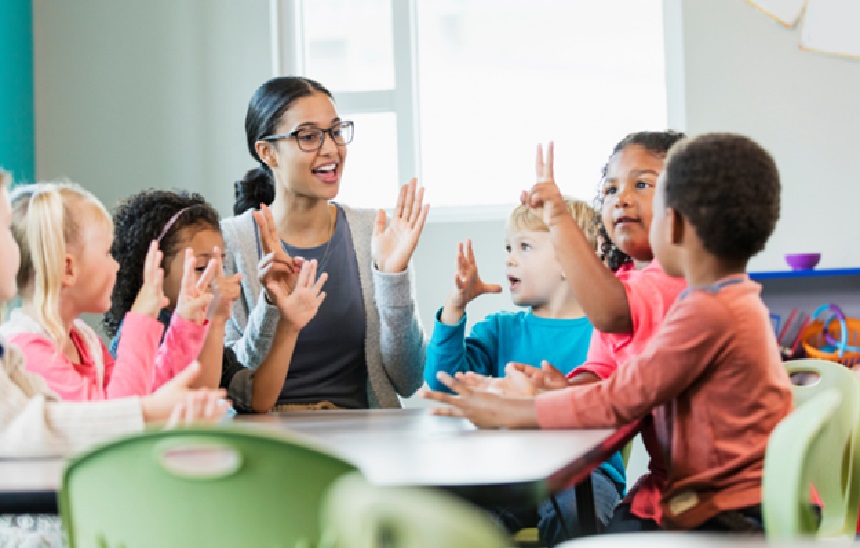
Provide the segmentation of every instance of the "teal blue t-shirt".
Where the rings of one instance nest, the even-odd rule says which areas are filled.
[[[510,362],[517,362],[539,367],[544,359],[566,374],[585,362],[593,330],[593,326],[586,317],[575,319],[553,319],[534,316],[530,311],[493,313],[474,325],[469,335],[465,336],[466,314],[457,325],[446,325],[439,321],[441,309],[437,312],[434,330],[427,348],[424,373],[425,381],[432,390],[450,392],[447,388],[436,379],[437,372],[444,371],[450,374],[471,371],[484,375],[498,378],[504,376],[506,365]],[[626,481],[624,465],[619,452],[600,466],[617,485],[620,493],[624,492]]]

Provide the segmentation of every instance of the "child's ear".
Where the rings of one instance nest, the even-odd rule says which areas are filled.
[[[75,284],[77,276],[77,267],[74,256],[67,252],[64,257],[64,268],[61,282],[63,287],[70,287]]]
[[[272,143],[264,141],[257,141],[255,144],[255,150],[262,161],[271,168],[277,167],[277,157],[274,150],[274,146]]]
[[[678,211],[671,208],[667,208],[669,219],[670,241],[672,245],[679,245],[683,243],[686,227],[683,216]]]

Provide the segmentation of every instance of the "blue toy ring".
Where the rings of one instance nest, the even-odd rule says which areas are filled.
[[[834,304],[827,304],[819,307],[813,314],[812,319],[815,320],[825,311],[830,311],[834,313],[824,322],[823,329],[823,335],[828,344],[835,346],[838,351],[838,357],[842,358],[845,351],[860,352],[860,347],[847,345],[848,331],[845,315],[842,310]],[[841,340],[837,341],[829,332],[829,326],[834,320],[839,320],[841,331]]]

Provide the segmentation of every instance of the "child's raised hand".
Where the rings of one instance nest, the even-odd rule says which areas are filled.
[[[455,275],[455,289],[450,298],[448,304],[457,309],[465,309],[466,305],[478,296],[488,293],[501,293],[502,287],[497,284],[487,284],[481,280],[473,251],[471,240],[466,239],[465,249],[462,243],[458,244],[458,252],[456,262],[457,273]]]
[[[144,262],[143,275],[143,282],[130,311],[157,318],[161,310],[169,304],[169,300],[165,295],[163,290],[164,272],[161,266],[163,254],[159,249],[157,240],[152,240]]]
[[[530,190],[521,192],[521,202],[531,208],[542,208],[543,220],[548,227],[552,227],[556,225],[563,219],[572,217],[564,201],[564,197],[554,180],[554,144],[551,140],[548,145],[546,159],[544,159],[542,144],[538,144],[536,158],[536,183]]]
[[[214,297],[210,307],[210,315],[213,321],[218,321],[225,322],[230,317],[232,310],[232,305],[240,295],[241,289],[240,283],[242,278],[241,272],[231,276],[223,276],[223,267],[220,248],[216,245],[213,250],[215,275],[211,285],[212,291]]]
[[[429,204],[423,204],[424,188],[417,186],[417,179],[413,178],[407,185],[403,185],[400,189],[396,206],[391,220],[387,223],[385,211],[380,209],[377,214],[371,242],[371,252],[373,260],[379,271],[387,273],[397,273],[405,270],[416,247],[429,210]]]
[[[274,289],[276,301],[281,314],[281,321],[286,321],[296,331],[302,329],[315,315],[326,296],[322,288],[327,278],[327,273],[323,273],[316,280],[317,260],[303,262],[296,285],[292,292],[288,292],[287,288],[279,286]]]
[[[252,212],[257,225],[260,237],[261,249],[263,256],[258,266],[258,278],[262,286],[272,295],[274,287],[286,286],[288,293],[295,287],[302,261],[298,258],[290,257],[281,244],[271,211],[265,204],[261,204],[261,210]]]
[[[192,249],[188,247],[185,251],[185,257],[182,277],[175,310],[178,315],[187,320],[202,325],[206,319],[209,307],[214,297],[210,287],[220,265],[220,260],[210,259],[202,275],[197,279],[195,272],[196,260]]]

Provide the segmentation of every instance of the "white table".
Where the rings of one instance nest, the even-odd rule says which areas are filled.
[[[398,410],[316,411],[237,416],[232,423],[239,426],[292,433],[357,465],[370,481],[380,484],[430,486],[451,490],[474,502],[494,504],[508,500],[542,500],[548,493],[556,491],[606,457],[601,447],[615,431],[610,429],[588,430],[478,430],[466,419],[432,416],[427,409]],[[61,482],[64,459],[40,459],[36,460],[0,460],[0,513],[50,511]]]

